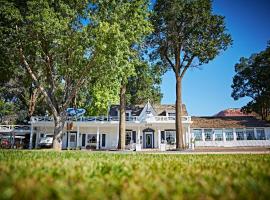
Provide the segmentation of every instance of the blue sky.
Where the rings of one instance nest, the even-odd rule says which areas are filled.
[[[246,98],[236,101],[231,98],[231,86],[234,73],[234,65],[239,61],[240,57],[248,57],[253,53],[260,52],[266,48],[267,42],[270,38],[270,0],[214,0],[213,5],[213,9],[214,13],[225,16],[225,19],[228,31],[232,36],[233,40],[233,45],[226,51],[222,53],[207,65],[203,65],[200,69],[190,69],[186,74],[183,81],[183,101],[186,105],[189,113],[191,115],[203,116],[216,114],[218,112],[227,108],[239,108],[246,104],[250,99]],[[172,71],[170,71],[163,76],[163,80],[161,88],[163,93],[162,104],[171,104],[175,103],[175,78]]]

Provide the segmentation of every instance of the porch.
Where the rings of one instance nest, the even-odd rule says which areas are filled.
[[[99,124],[88,122],[72,122],[72,127],[66,128],[69,126],[65,126],[65,128],[62,143],[62,149],[79,149],[116,150],[117,148],[119,136],[119,127],[118,123],[99,123]],[[134,150],[149,149],[162,149],[165,145],[165,149],[170,150],[175,149],[176,145],[175,125],[173,121],[173,123],[140,123],[138,124],[130,122],[127,122],[126,127],[126,138],[125,136],[126,149]],[[41,137],[45,134],[53,134],[53,123],[34,123],[33,126],[33,131],[32,138],[34,135],[35,141],[35,148],[38,148],[38,144]],[[186,145],[189,145],[190,138],[189,129],[187,125],[185,128],[185,134],[184,138]]]

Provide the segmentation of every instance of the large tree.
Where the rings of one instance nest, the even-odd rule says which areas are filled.
[[[119,96],[120,100],[120,115],[119,130],[119,134],[118,149],[125,149],[125,107],[126,99],[125,101],[126,86],[129,77],[134,74],[135,66],[140,62],[138,56],[138,52],[139,46],[145,36],[150,33],[151,29],[150,23],[148,19],[149,12],[148,5],[148,0],[119,0],[117,1],[105,0],[100,2],[97,6],[104,14],[100,20],[106,20],[110,25],[114,26],[117,24],[118,31],[121,33],[121,43],[118,44],[117,51],[124,57],[120,61],[118,67],[118,79],[120,82]]]
[[[157,0],[154,6],[154,13],[151,19],[154,26],[154,32],[149,39],[149,44],[151,44],[153,54],[152,58],[156,60],[161,66],[174,71],[176,82],[176,149],[184,149],[183,135],[182,114],[182,81],[185,74],[189,68],[198,66],[207,63],[215,58],[221,51],[226,49],[228,45],[232,42],[230,35],[226,33],[226,29],[223,16],[213,14],[212,9],[212,0]]]
[[[236,100],[244,97],[248,97],[252,99],[247,105],[242,108],[245,112],[255,112],[259,114],[263,120],[269,119],[270,115],[270,43],[269,41],[267,48],[263,51],[259,53],[251,55],[249,58],[241,58],[239,62],[235,66],[235,70],[236,74],[233,79],[232,89],[233,89],[232,93],[232,97]]]
[[[100,1],[74,0],[70,1],[52,0],[39,0],[37,1],[4,1],[1,5],[1,15],[6,23],[1,23],[1,42],[4,47],[5,52],[14,63],[29,74],[35,85],[43,95],[49,107],[54,119],[54,138],[53,147],[56,149],[61,149],[63,130],[66,118],[66,110],[82,86],[88,83],[95,85],[114,85],[116,89],[120,82],[118,78],[124,73],[121,66],[128,66],[130,51],[125,52],[131,46],[127,42],[127,36],[131,42],[133,38],[133,32],[137,30],[135,24],[139,24],[140,18],[129,18],[133,25],[130,29],[127,22],[125,33],[121,22],[116,20],[111,24],[111,18],[116,18],[127,9],[124,4],[120,4],[118,11],[109,16],[105,11],[113,8],[118,5],[116,1]],[[130,15],[135,17],[141,13],[134,12],[130,12]]]

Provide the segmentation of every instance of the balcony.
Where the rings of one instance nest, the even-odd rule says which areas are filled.
[[[28,125],[0,125],[0,133],[4,133],[17,132],[29,132],[30,130],[30,126]]]
[[[86,116],[84,117],[67,117],[67,121],[87,122],[110,122],[119,121],[119,117],[105,116]],[[36,117],[32,117],[32,121],[37,122],[51,122],[53,121],[53,117],[41,116],[34,116]],[[128,117],[127,116],[126,121],[139,121],[138,118],[138,117],[133,116],[132,117]]]
[[[114,116],[86,116],[84,117],[67,117],[67,121],[80,122],[97,122],[95,123],[102,122],[117,122],[119,121],[119,117],[118,116],[112,117]],[[136,116],[132,116],[130,117],[126,117],[126,121],[129,122],[145,122],[143,121],[150,122],[162,123],[167,122],[175,122],[175,116],[153,116],[144,118],[140,118]],[[37,117],[32,117],[32,121],[35,122],[53,122],[53,117],[41,116],[35,116]],[[182,122],[185,123],[190,123],[191,121],[191,116],[182,116]]]

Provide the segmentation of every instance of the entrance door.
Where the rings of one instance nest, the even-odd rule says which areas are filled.
[[[151,132],[145,132],[145,147],[148,148],[153,148],[153,133]]]

